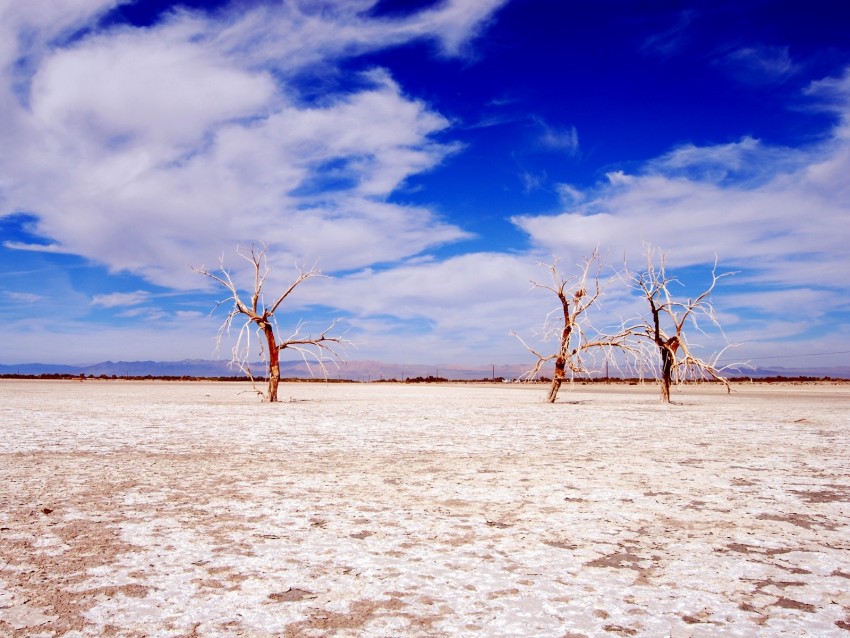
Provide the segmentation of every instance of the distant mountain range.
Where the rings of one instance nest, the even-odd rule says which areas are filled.
[[[743,368],[740,374],[735,374],[729,375],[734,377],[747,376],[754,378],[777,377],[808,377],[817,378],[850,379],[850,366],[818,367],[806,368],[808,367],[781,367],[778,366],[770,368],[756,368],[749,370]]]
[[[224,360],[199,360],[165,361],[104,362],[80,365],[64,365],[33,363],[5,365],[0,364],[0,375],[40,375],[47,374],[119,377],[244,377],[242,373]],[[363,381],[437,377],[453,380],[470,380],[499,378],[516,379],[530,368],[531,364],[505,364],[469,366],[452,365],[392,364],[373,361],[350,361],[337,367],[332,364],[328,364],[329,378]],[[776,367],[754,368],[731,376],[746,376],[754,378],[777,377],[802,377],[850,379],[850,366],[826,367]],[[286,378],[299,378],[322,377],[321,369],[314,365],[312,374],[303,361],[283,361],[281,365],[281,377]],[[252,364],[252,371],[261,376],[265,369],[262,363]]]
[[[46,374],[121,377],[245,377],[241,371],[223,360],[183,360],[170,362],[152,361],[113,362],[109,361],[92,364],[70,365],[27,363],[0,366],[0,375],[41,375]],[[489,379],[495,377],[516,378],[531,367],[524,364],[472,366],[405,364],[389,364],[373,361],[350,361],[337,366],[331,363],[327,364],[329,378],[362,381],[386,380],[433,376],[460,380]],[[281,361],[281,374],[282,378],[299,378],[322,377],[321,368],[311,363],[312,372],[303,361]],[[251,365],[251,370],[261,377],[266,369],[262,363],[258,362]]]

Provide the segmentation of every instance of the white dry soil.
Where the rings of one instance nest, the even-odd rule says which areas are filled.
[[[741,385],[730,397],[715,387],[685,387],[670,406],[661,404],[653,386],[579,386],[563,391],[557,404],[546,404],[544,386],[496,385],[293,384],[281,386],[281,404],[262,404],[245,384],[96,381],[2,381],[0,387],[0,637],[416,636],[498,637],[693,636],[850,636],[850,385]]]

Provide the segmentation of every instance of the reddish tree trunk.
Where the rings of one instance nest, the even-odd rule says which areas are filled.
[[[267,340],[267,344],[269,355],[268,401],[273,402],[278,402],[278,388],[280,377],[279,352],[272,326],[267,323],[263,323],[262,327]]]
[[[564,310],[565,326],[562,331],[560,349],[560,354],[556,360],[552,383],[547,401],[551,403],[555,402],[562,383],[565,376],[566,354],[572,329],[571,319],[569,313],[569,306],[565,299],[561,294],[561,298]]]
[[[547,399],[547,402],[554,403],[557,397],[558,392],[565,376],[565,361],[563,357],[560,357],[556,360],[552,383]]]

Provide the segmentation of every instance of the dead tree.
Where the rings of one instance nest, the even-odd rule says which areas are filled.
[[[232,352],[231,363],[239,368],[253,380],[250,368],[251,346],[251,333],[255,330],[258,337],[261,358],[267,364],[268,386],[265,399],[272,403],[277,401],[280,376],[280,357],[283,350],[288,349],[299,352],[312,374],[311,359],[327,378],[326,361],[331,360],[337,363],[342,360],[339,352],[348,342],[342,338],[331,334],[338,324],[335,320],[317,336],[301,335],[306,323],[299,321],[291,335],[281,340],[277,335],[278,327],[275,314],[300,284],[309,279],[324,276],[315,266],[308,270],[299,267],[299,275],[292,284],[270,304],[264,303],[263,288],[270,270],[266,258],[267,247],[263,245],[259,249],[252,245],[248,253],[237,248],[237,254],[252,265],[254,277],[250,300],[246,303],[221,259],[218,272],[211,272],[202,266],[192,270],[217,282],[229,292],[229,296],[217,304],[213,311],[224,304],[233,303],[219,331],[217,341],[218,345],[231,330],[234,320],[241,316],[245,320],[240,327]]]
[[[665,254],[659,253],[657,267],[654,248],[646,247],[645,252],[647,263],[645,271],[637,274],[625,271],[627,279],[631,286],[643,296],[649,307],[649,314],[637,318],[628,330],[632,337],[637,337],[641,343],[633,348],[643,354],[638,358],[640,363],[649,363],[649,368],[658,371],[662,402],[670,403],[670,387],[686,380],[708,379],[724,383],[728,393],[731,389],[724,372],[734,366],[718,366],[719,357],[731,346],[726,346],[708,359],[701,358],[694,353],[693,345],[688,340],[686,328],[702,333],[699,323],[707,321],[722,331],[716,317],[711,297],[720,279],[733,273],[718,274],[716,260],[711,272],[711,282],[698,296],[683,301],[674,298],[670,289],[673,284],[681,285],[679,281],[666,273]],[[658,359],[653,362],[652,351],[657,353]],[[640,345],[649,343],[649,349]]]
[[[600,279],[601,263],[597,250],[582,263],[580,275],[566,279],[559,269],[557,261],[551,264],[542,264],[550,270],[551,284],[542,284],[532,281],[532,287],[548,290],[558,298],[558,305],[546,318],[540,335],[544,341],[557,341],[558,347],[553,354],[543,354],[529,345],[517,333],[512,333],[537,359],[533,368],[523,376],[527,379],[535,378],[547,362],[554,361],[554,371],[547,401],[551,403],[555,402],[559,390],[568,373],[571,379],[578,375],[591,375],[586,358],[594,353],[603,353],[607,362],[614,349],[628,350],[627,333],[621,330],[611,334],[605,334],[592,327],[588,312],[603,294],[604,286]]]

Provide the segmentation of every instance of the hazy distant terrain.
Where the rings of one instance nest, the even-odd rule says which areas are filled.
[[[0,375],[83,374],[87,376],[137,376],[244,377],[242,373],[224,360],[184,360],[180,361],[162,361],[102,362],[93,364],[63,365],[36,363],[26,363],[10,365],[0,365]],[[374,361],[349,361],[338,366],[329,365],[329,378],[369,381],[435,376],[455,380],[477,380],[498,377],[509,379],[516,379],[529,370],[533,364],[501,364],[479,365],[435,364],[393,364]],[[740,372],[732,372],[729,376],[749,376],[756,378],[776,376],[850,379],[850,366],[800,367],[764,367],[741,368]],[[321,371],[314,364],[312,371],[300,360],[286,360],[281,362],[281,373],[283,377],[300,378],[321,377]],[[251,366],[255,374],[262,374],[265,370],[261,361]],[[616,376],[616,372],[612,368],[611,375]],[[599,373],[593,376],[604,376]]]
[[[263,404],[241,383],[194,383],[0,380],[0,635],[75,638],[101,636],[471,636],[796,636],[845,637],[850,627],[850,443],[847,428],[850,389],[846,384],[739,386],[730,397],[714,386],[689,387],[662,406],[654,386],[581,386],[562,392],[558,404],[545,404],[543,387],[522,385],[283,384],[280,404]]]
[[[83,374],[87,376],[134,376],[245,377],[242,372],[225,360],[185,360],[165,362],[156,361],[108,362],[79,365],[62,365],[35,363],[0,365],[0,375]],[[390,364],[372,361],[350,361],[338,365],[328,364],[329,378],[368,381],[438,376],[459,380],[492,379],[494,375],[506,378],[516,378],[531,368],[531,364],[509,364],[480,366],[404,364]],[[322,378],[321,369],[313,363],[310,368],[301,360],[283,360],[281,364],[281,373],[284,378]],[[256,362],[251,368],[254,374],[263,375],[266,369],[262,362]]]

